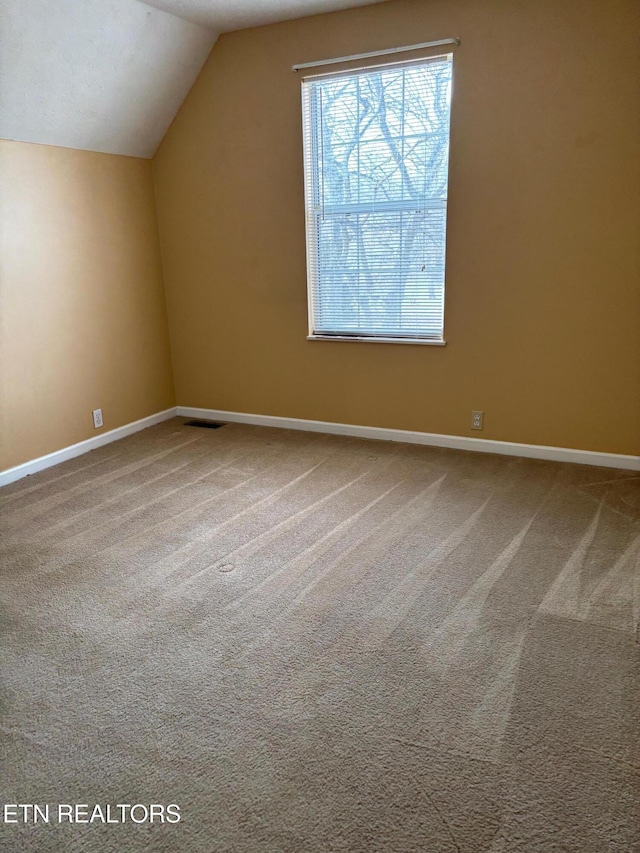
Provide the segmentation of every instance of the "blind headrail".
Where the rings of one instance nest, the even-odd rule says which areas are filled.
[[[295,72],[304,69],[336,64],[344,62],[413,51],[426,48],[435,47],[452,44],[456,45],[460,45],[460,38],[456,37],[430,41],[412,45],[404,46],[334,58],[303,63],[293,65],[291,69]]]

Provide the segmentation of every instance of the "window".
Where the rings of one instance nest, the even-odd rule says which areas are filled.
[[[448,55],[415,62],[306,78],[302,83],[303,103],[307,250],[310,328],[310,337],[443,343],[446,217],[452,56]]]

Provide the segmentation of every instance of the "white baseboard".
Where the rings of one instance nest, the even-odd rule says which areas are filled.
[[[174,407],[98,435],[90,439],[75,444],[6,470],[0,472],[0,487],[7,485],[26,476],[56,465],[127,436],[175,416],[178,410]]]
[[[0,472],[0,488],[26,476],[56,465],[178,415],[184,417],[250,424],[254,425],[351,436],[369,439],[393,441],[481,452],[640,471],[640,456],[625,455],[547,446],[524,444],[475,438],[309,420],[190,407],[179,406],[171,408],[6,470]]]
[[[179,406],[176,411],[179,416],[213,420],[352,436],[370,439],[393,441],[497,454],[632,470],[640,470],[640,456],[625,455],[557,447],[525,444],[460,436],[447,435],[310,420],[233,412],[219,410]]]

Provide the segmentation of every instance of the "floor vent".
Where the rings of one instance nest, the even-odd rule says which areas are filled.
[[[191,420],[183,425],[190,426],[211,429],[216,429],[221,427],[225,425],[224,423],[211,421],[197,420]]]

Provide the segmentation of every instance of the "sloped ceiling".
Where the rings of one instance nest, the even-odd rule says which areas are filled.
[[[4,138],[141,157],[152,156],[215,42],[216,32],[132,0],[0,0],[0,136]]]
[[[359,6],[372,5],[385,0],[141,0],[149,5],[172,13],[199,24],[210,27],[220,32],[224,32],[348,8]]]
[[[221,32],[376,2],[383,0],[144,0],[0,0],[0,138],[151,158]]]

